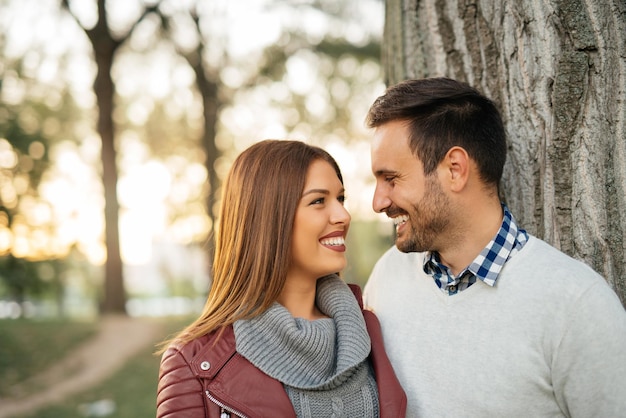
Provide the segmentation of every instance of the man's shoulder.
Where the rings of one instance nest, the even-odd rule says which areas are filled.
[[[569,293],[578,294],[596,286],[608,287],[606,280],[588,264],[565,253],[537,237],[530,235],[528,241],[522,250],[506,263],[503,273],[509,276],[524,276],[524,284],[531,287],[535,284],[546,290],[552,288],[557,294]]]
[[[560,271],[564,270],[573,273],[578,272],[583,275],[589,275],[602,277],[583,261],[575,258],[567,254],[543,240],[533,235],[529,235],[529,239],[520,254],[525,263],[531,266],[535,266],[541,268],[545,268],[549,266],[550,269]]]

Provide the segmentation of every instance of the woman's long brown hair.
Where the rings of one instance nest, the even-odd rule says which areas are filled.
[[[341,172],[335,160],[323,149],[299,141],[281,140],[266,140],[255,144],[244,151],[237,157],[224,183],[219,220],[215,241],[216,248],[212,268],[212,282],[209,294],[201,315],[172,339],[160,344],[162,353],[172,341],[183,344],[208,333],[232,324],[237,320],[254,317],[269,308],[277,299],[283,289],[290,260],[293,227],[296,210],[302,194],[309,166],[314,160],[321,159],[328,162],[335,170],[339,179],[343,183]]]

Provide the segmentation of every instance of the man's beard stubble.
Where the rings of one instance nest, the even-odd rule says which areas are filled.
[[[451,207],[449,198],[444,194],[438,180],[434,177],[428,177],[426,190],[422,199],[413,205],[408,213],[409,218],[404,240],[400,240],[396,236],[396,245],[399,250],[406,253],[413,252],[438,251],[437,241],[441,238],[442,234],[446,231],[450,223],[450,219]]]

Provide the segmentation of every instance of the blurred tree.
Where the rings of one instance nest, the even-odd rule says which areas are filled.
[[[0,68],[0,119],[0,282],[1,294],[22,304],[27,296],[41,295],[45,292],[61,293],[62,287],[56,276],[43,275],[37,266],[46,264],[48,259],[53,265],[58,266],[58,258],[64,255],[66,250],[57,240],[58,227],[48,203],[40,196],[39,187],[50,165],[50,147],[61,137],[70,137],[74,122],[81,115],[64,86],[43,86],[33,74],[42,56],[34,49],[28,59],[11,60],[4,55],[3,64]]]
[[[318,55],[325,66],[315,65],[324,80],[324,88],[330,90],[329,99],[325,106],[334,117],[320,120],[319,115],[306,111],[308,92],[299,94],[288,94],[285,100],[278,103],[279,111],[291,115],[295,113],[299,116],[285,116],[284,121],[285,128],[291,132],[303,123],[315,126],[316,137],[312,141],[324,142],[323,137],[333,134],[333,138],[348,141],[356,136],[348,134],[353,117],[351,107],[347,105],[346,97],[358,97],[361,82],[358,78],[360,65],[375,64],[376,69],[368,82],[379,81],[378,62],[380,54],[380,44],[376,37],[369,38],[360,45],[348,42],[342,35],[326,33],[319,40],[312,42],[309,36],[296,22],[293,27],[286,25],[278,42],[265,48],[244,62],[239,62],[228,53],[227,46],[228,38],[211,28],[220,27],[225,17],[219,5],[208,6],[200,2],[192,2],[190,6],[172,7],[165,11],[159,10],[166,37],[171,40],[178,54],[185,59],[194,72],[196,85],[202,104],[202,122],[201,143],[205,153],[205,165],[208,175],[207,208],[211,226],[215,224],[217,195],[220,183],[217,166],[224,153],[216,143],[221,110],[241,99],[247,92],[286,82],[288,59],[306,50],[311,55]],[[345,2],[340,8],[333,2],[313,2],[304,8],[312,10],[343,23],[356,19],[353,12],[357,2]],[[267,2],[267,9],[286,7],[290,16],[304,16],[303,4],[297,1],[278,3]],[[224,74],[235,68],[238,79],[234,86],[223,81]],[[352,61],[348,67],[355,72],[340,70],[342,61]],[[212,233],[209,237],[209,248],[212,249]],[[226,131],[233,126],[223,125]]]
[[[105,197],[105,237],[106,251],[104,294],[101,308],[104,313],[126,313],[126,302],[119,236],[119,206],[117,194],[117,182],[118,178],[115,139],[115,125],[113,120],[115,87],[111,71],[118,48],[128,40],[137,26],[150,14],[156,10],[156,5],[144,6],[143,11],[124,34],[115,36],[110,24],[105,0],[97,0],[97,21],[93,27],[85,27],[73,11],[69,0],[62,0],[62,5],[75,19],[77,23],[87,36],[93,48],[93,55],[97,68],[97,72],[94,84],[94,92],[97,98],[98,112],[97,130],[101,138],[102,144],[101,156],[102,166],[102,175]]]
[[[185,59],[193,71],[195,78],[195,83],[201,98],[202,108],[202,120],[201,143],[205,153],[204,164],[207,172],[208,182],[206,209],[210,220],[211,230],[209,234],[207,248],[209,252],[209,260],[212,260],[213,248],[213,230],[216,218],[215,210],[219,181],[216,170],[216,163],[222,154],[215,143],[219,112],[227,96],[219,91],[225,89],[220,79],[219,72],[220,63],[207,61],[208,51],[211,44],[211,35],[203,34],[197,4],[193,4],[190,9],[167,14],[161,14],[161,19],[164,30],[174,45],[177,53]],[[192,27],[195,32],[191,38],[196,40],[193,44],[184,46],[177,40],[178,36],[176,32],[181,29],[181,26]],[[224,60],[223,54],[218,60]]]
[[[231,27],[242,15],[220,16],[221,8],[236,7],[234,2],[212,2],[140,1],[124,3],[125,15],[120,17],[121,3],[99,1],[81,2],[62,0],[59,12],[76,20],[89,41],[97,73],[94,85],[98,107],[98,129],[102,143],[102,175],[106,198],[106,234],[107,260],[103,310],[116,312],[125,308],[118,231],[118,209],[124,216],[126,208],[115,192],[118,178],[123,179],[132,164],[161,160],[172,176],[172,185],[163,184],[172,223],[180,223],[186,238],[202,241],[213,220],[219,182],[234,155],[247,145],[270,135],[277,138],[291,137],[324,146],[348,143],[356,145],[363,139],[363,118],[366,106],[382,86],[378,61],[379,42],[374,28],[365,26],[361,12],[366,9],[363,1],[309,1],[265,2],[265,10],[282,16],[276,25],[254,27],[252,34],[282,33],[273,41],[243,56],[232,56],[227,37],[233,34]],[[192,69],[196,85],[191,94],[174,80],[180,76],[182,66]],[[172,90],[160,96],[152,92],[154,69],[169,67],[170,74],[161,72],[157,79]],[[92,132],[64,135],[67,139],[81,141]],[[137,142],[152,155],[137,157]],[[75,54],[83,56],[75,41],[67,47],[76,47]],[[92,106],[83,90],[84,107]],[[91,75],[89,67],[82,66],[79,70]],[[180,98],[193,95],[192,104]],[[65,128],[75,126],[58,119]],[[58,46],[60,37],[50,42]],[[69,71],[58,76],[71,77]],[[141,73],[142,80],[132,79]],[[69,97],[60,96],[70,104]],[[42,118],[37,110],[35,119]]]
[[[14,301],[21,305],[27,300],[27,296],[33,296],[42,294],[46,286],[45,281],[40,278],[34,262],[8,254],[0,259],[0,278],[5,289],[5,294],[9,299]]]
[[[626,2],[619,0],[572,1],[554,0],[539,2],[529,0],[511,1],[429,1],[393,0],[386,3],[385,49],[384,54],[387,82],[392,84],[406,78],[433,76],[447,76],[466,81],[479,88],[498,103],[503,113],[509,136],[509,155],[503,181],[504,197],[524,227],[572,256],[583,260],[604,276],[626,305],[626,186],[626,72]]]
[[[23,60],[11,61],[5,58],[4,65],[0,66],[0,97],[4,98],[0,103],[0,209],[3,213],[0,228],[4,227],[7,234],[0,249],[0,254],[12,252],[14,235],[12,230],[14,218],[20,214],[20,203],[24,198],[37,199],[37,188],[44,172],[49,164],[49,138],[44,133],[44,125],[42,121],[51,116],[52,110],[42,102],[32,99],[30,92],[33,81],[24,68]]]

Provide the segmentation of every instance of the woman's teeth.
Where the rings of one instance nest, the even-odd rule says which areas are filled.
[[[332,237],[334,238],[329,238],[320,240],[321,245],[335,246],[344,245],[345,241],[343,237]]]

